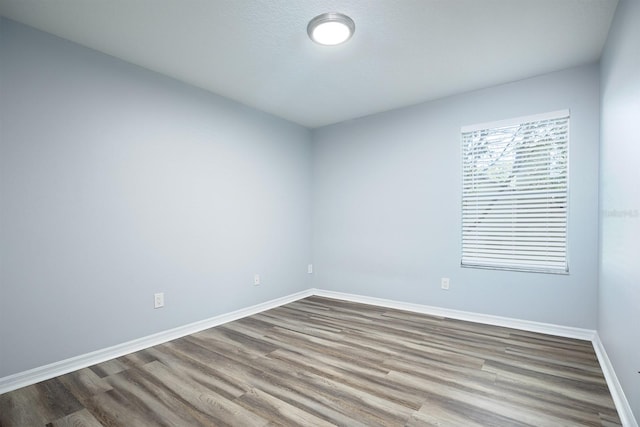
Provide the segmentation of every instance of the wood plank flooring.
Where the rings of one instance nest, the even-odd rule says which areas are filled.
[[[0,396],[0,426],[26,426],[367,426],[620,426],[620,421],[590,342],[557,337],[317,297],[312,297],[27,387]]]

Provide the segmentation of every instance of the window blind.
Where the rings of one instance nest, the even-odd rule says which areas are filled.
[[[462,266],[562,273],[568,273],[567,251],[568,173],[569,110],[485,125],[480,125],[462,128]]]

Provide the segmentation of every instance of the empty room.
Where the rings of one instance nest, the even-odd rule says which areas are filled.
[[[0,0],[0,426],[638,426],[640,413],[640,0]]]

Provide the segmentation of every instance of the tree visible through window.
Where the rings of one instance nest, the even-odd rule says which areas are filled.
[[[469,126],[462,128],[462,266],[562,273],[568,273],[567,249],[569,111],[561,111],[547,114],[516,119],[488,125]]]

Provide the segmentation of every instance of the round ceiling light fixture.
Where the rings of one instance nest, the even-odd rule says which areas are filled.
[[[315,42],[322,45],[337,45],[345,42],[351,38],[355,31],[355,23],[351,18],[343,14],[337,13],[324,13],[313,18],[308,24],[307,31],[310,38]]]

